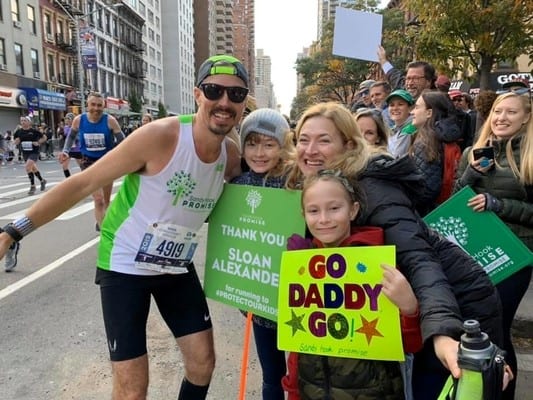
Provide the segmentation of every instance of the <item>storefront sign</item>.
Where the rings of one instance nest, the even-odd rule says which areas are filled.
[[[28,103],[29,107],[40,109],[62,110],[66,110],[66,102],[65,95],[62,93],[47,91],[42,89],[30,88],[21,88],[26,92],[26,96]]]
[[[23,90],[16,88],[12,88],[0,86],[0,107],[27,108],[27,101],[25,92]]]

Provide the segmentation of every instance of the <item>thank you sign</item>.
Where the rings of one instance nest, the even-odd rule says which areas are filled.
[[[223,193],[209,219],[204,288],[207,297],[266,318],[276,321],[278,310],[277,305],[281,258],[282,254],[286,249],[288,237],[294,233],[304,235],[305,225],[301,212],[299,191],[230,184],[226,184]]]

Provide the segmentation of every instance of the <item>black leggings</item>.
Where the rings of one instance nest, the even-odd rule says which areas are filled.
[[[502,397],[503,400],[513,400],[516,388],[517,374],[517,361],[515,352],[511,337],[511,328],[517,309],[529,286],[532,274],[532,267],[525,267],[503,281],[496,285],[502,303],[503,317],[503,335],[504,339],[503,348],[507,353],[506,360],[512,369],[516,379],[510,382]]]

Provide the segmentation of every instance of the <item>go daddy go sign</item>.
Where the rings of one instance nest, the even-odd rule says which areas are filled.
[[[404,360],[403,352],[398,308],[383,294],[381,282],[383,274],[380,264],[395,265],[395,246],[369,246],[292,251],[284,252],[282,257],[279,290],[278,309],[278,346],[281,350],[340,357],[382,360]]]

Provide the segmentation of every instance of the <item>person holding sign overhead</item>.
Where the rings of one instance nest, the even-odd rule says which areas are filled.
[[[459,165],[455,192],[468,185],[478,194],[468,201],[468,205],[476,212],[493,211],[504,222],[529,249],[533,250],[533,121],[531,113],[531,103],[528,97],[514,93],[507,93],[497,97],[475,143],[464,151]],[[496,285],[503,308],[503,328],[504,340],[503,349],[508,352],[506,358],[514,374],[518,374],[516,357],[511,338],[511,327],[515,314],[531,280],[532,266],[527,266],[500,282]],[[504,392],[503,399],[514,399],[516,380],[511,382]]]
[[[231,183],[246,185],[279,188],[283,188],[285,184],[284,167],[288,154],[293,148],[292,136],[288,122],[281,113],[272,109],[262,108],[251,112],[244,120],[241,126],[240,133],[242,156],[249,170],[241,175],[233,179]],[[253,329],[257,352],[262,371],[262,400],[284,400],[284,395],[281,380],[286,372],[285,352],[277,349],[277,326],[275,322],[259,316],[253,315]]]
[[[300,119],[295,130],[296,140],[296,149],[287,180],[288,188],[300,188],[304,177],[317,174],[320,169],[340,169],[361,188],[365,196],[365,204],[355,222],[358,225],[378,226],[384,229],[385,244],[396,246],[397,263],[413,288],[419,302],[421,326],[425,349],[415,355],[413,383],[416,398],[428,399],[437,397],[450,373],[457,377],[461,376],[457,361],[457,350],[464,319],[476,318],[495,344],[500,345],[502,340],[501,306],[496,290],[480,265],[460,248],[430,229],[415,210],[415,203],[422,179],[410,157],[396,159],[386,154],[371,156],[363,137],[351,113],[340,104],[330,102],[317,104],[307,109]]]
[[[291,353],[289,357],[289,374],[284,380],[284,385],[289,394],[289,400],[312,400],[345,398],[355,399],[362,395],[366,400],[397,399],[412,399],[410,373],[401,374],[399,362],[298,353]],[[316,248],[383,245],[384,241],[384,232],[382,228],[366,226],[351,226],[361,210],[363,194],[348,181],[340,170],[320,170],[317,175],[308,176],[303,183],[302,198],[302,211],[308,228],[313,238],[313,244]],[[405,353],[417,352],[422,347],[417,300],[409,283],[399,270],[391,266],[382,264],[383,272],[382,293],[398,307],[401,316],[402,336]],[[402,383],[402,374],[406,380]],[[326,380],[330,385],[323,385]]]

